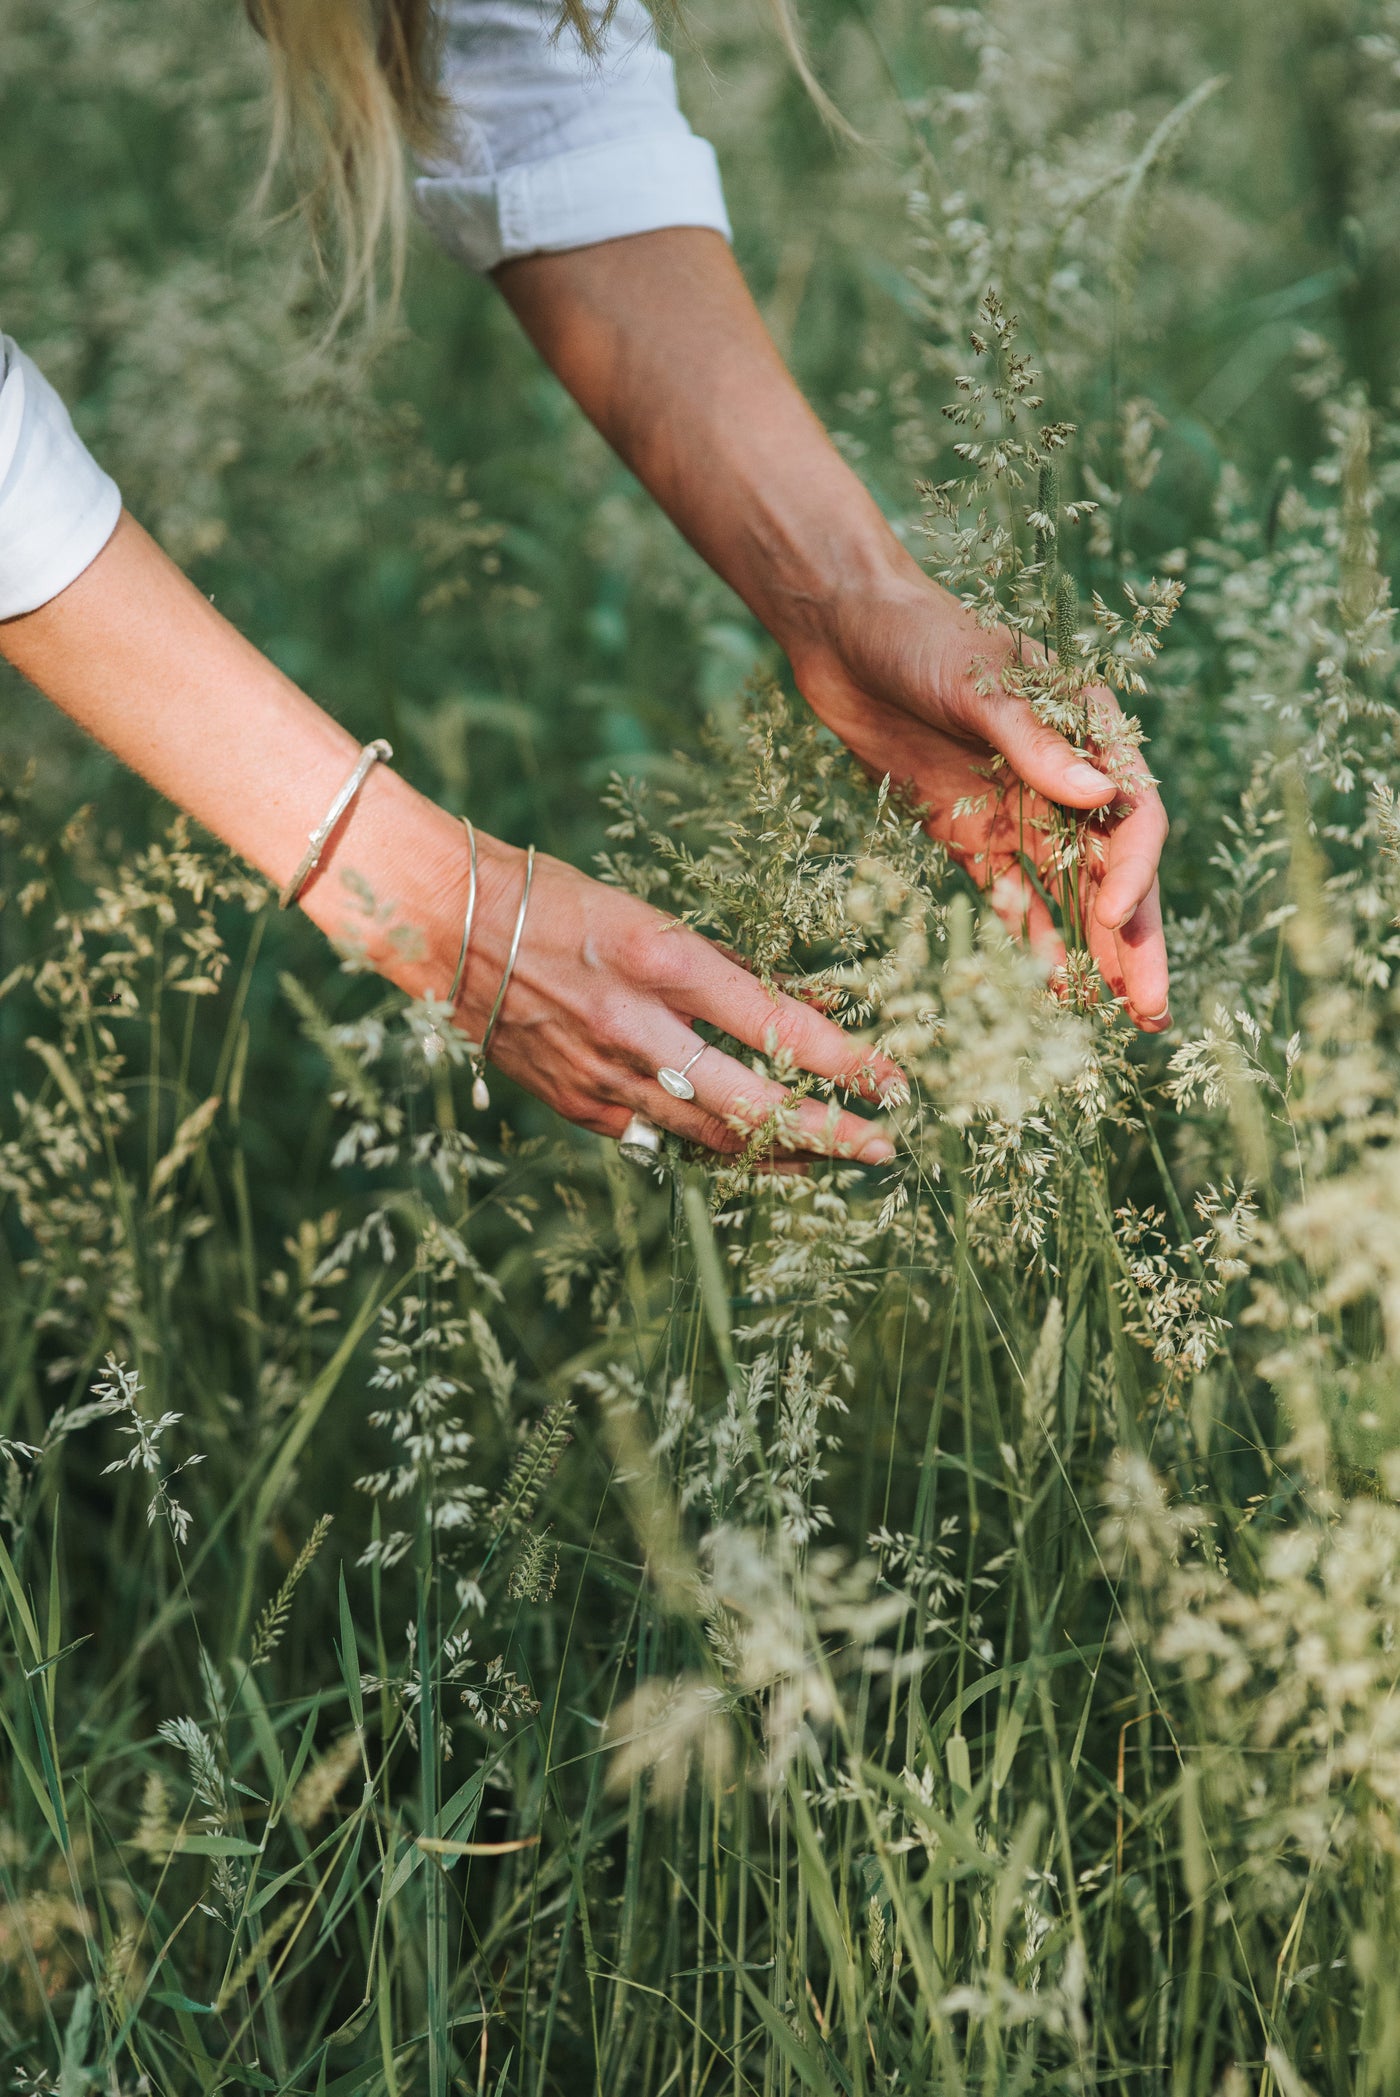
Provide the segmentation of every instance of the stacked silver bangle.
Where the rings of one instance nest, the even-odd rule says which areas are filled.
[[[469,1063],[472,1073],[472,1106],[483,1112],[491,1105],[485,1073],[486,1060],[518,958],[532,887],[536,853],[534,844],[527,848],[524,884],[505,967],[479,1046],[469,1048]],[[455,1012],[465,979],[479,893],[478,845],[473,824],[465,816],[462,820],[469,846],[468,886],[458,958],[448,997],[449,1005]],[[633,1114],[618,1141],[620,1153],[631,1162],[649,1166],[657,1164],[663,1148],[663,1132],[645,1113]],[[709,1045],[702,1042],[680,1068],[665,1066],[656,1073],[658,1082],[671,1097],[682,1102],[695,1098],[695,1087],[689,1074]]]
[[[518,957],[533,882],[536,848],[532,843],[527,850],[524,886],[504,972],[479,1045],[470,1052],[469,1060],[473,1075],[472,1104],[480,1112],[490,1107],[490,1096],[485,1076],[486,1059]],[[455,1009],[465,976],[478,895],[478,858],[475,831],[469,819],[463,818],[469,841],[469,884],[459,956],[448,1002]]]
[[[474,923],[478,889],[478,856],[475,830],[469,819],[462,818],[469,842],[469,887],[461,942],[456,969],[448,997],[448,1005],[455,1010],[466,970],[469,946]]]
[[[381,737],[364,746],[350,775],[336,795],[321,822],[309,833],[306,850],[291,876],[278,893],[279,909],[287,910],[297,902],[320,863],[329,842],[352,807],[375,764],[393,759],[392,746]],[[527,850],[524,886],[505,968],[480,1044],[470,1050],[470,1065],[473,1074],[472,1103],[481,1112],[490,1106],[490,1097],[485,1078],[485,1063],[519,953],[533,880],[536,850],[532,843]],[[459,955],[447,1003],[455,1009],[465,977],[478,897],[478,848],[473,824],[463,818],[469,845],[469,884]]]
[[[341,822],[352,808],[375,764],[392,760],[392,746],[383,738],[367,743],[322,820],[308,836],[306,851],[278,895],[279,909],[288,910],[298,901]],[[518,959],[533,883],[536,849],[532,843],[527,849],[523,889],[503,974],[479,1044],[468,1047],[473,1107],[481,1112],[490,1108],[490,1095],[485,1076],[486,1061]],[[478,846],[473,824],[463,817],[469,848],[468,889],[458,958],[448,997],[448,1006],[455,1011],[466,976],[479,892]],[[623,1156],[642,1164],[655,1164],[662,1147],[662,1132],[646,1114],[634,1113],[618,1142]],[[696,1091],[689,1074],[707,1046],[703,1042],[681,1068],[664,1067],[655,1074],[662,1088],[677,1101],[693,1100]]]

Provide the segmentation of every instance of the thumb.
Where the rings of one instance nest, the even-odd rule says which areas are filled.
[[[985,702],[981,731],[988,743],[1002,755],[1026,785],[1049,800],[1078,809],[1100,808],[1112,800],[1118,791],[1113,781],[1084,757],[1066,737],[1037,720],[1026,700],[994,696]]]

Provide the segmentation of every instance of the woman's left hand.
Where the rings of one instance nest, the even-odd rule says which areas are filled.
[[[999,691],[978,692],[979,667],[1011,656],[1011,635],[987,631],[922,572],[817,421],[782,364],[722,237],[703,228],[671,227],[560,254],[524,256],[502,265],[496,279],[533,341],[606,437],[714,568],[731,583],[787,653],[806,699],[870,772],[908,786],[928,811],[927,826],[989,891],[1008,923],[1054,953],[1059,948],[1049,910],[1022,870],[1022,856],[1049,875],[1048,804],[1093,813],[1105,852],[1085,869],[1080,896],[1091,951],[1114,995],[1122,997],[1138,1026],[1154,1031],[1169,1024],[1167,971],[1155,874],[1167,823],[1145,764],[1125,796],[1062,737],[1037,723],[1026,702]],[[1097,694],[1096,707],[1114,709],[1111,694]]]
[[[1147,765],[1138,757],[1131,792],[1124,793],[1065,738],[1036,720],[1027,701],[996,688],[996,674],[1015,654],[1010,631],[983,629],[945,590],[908,571],[883,587],[851,592],[834,603],[821,640],[790,651],[799,686],[812,708],[869,771],[905,786],[927,813],[925,826],[988,892],[1002,919],[1053,961],[1063,960],[1063,943],[1041,894],[1023,869],[1029,860],[1045,890],[1064,906],[1063,879],[1053,869],[1049,803],[1089,814],[1095,841],[1080,872],[1080,912],[1092,956],[1110,989],[1144,1031],[1159,1031],[1170,1024],[1168,975],[1157,874],[1168,822]],[[1113,695],[1100,686],[1090,696],[1099,720],[1120,713]]]
[[[637,898],[592,879],[571,866],[540,853],[535,863],[528,917],[491,1044],[491,1060],[569,1121],[616,1139],[636,1113],[718,1154],[743,1154],[757,1138],[759,1154],[789,1162],[806,1154],[834,1155],[872,1166],[889,1163],[896,1153],[884,1128],[842,1106],[848,1093],[874,1101],[903,1084],[891,1060],[855,1041],[825,1013],[764,985],[709,941]],[[524,854],[479,831],[481,895],[458,1017],[470,1039],[481,1041],[498,984],[505,974],[525,879]],[[770,1078],[696,1031],[697,1020],[761,1055],[779,1055],[791,1069],[824,1081],[815,1097]],[[461,921],[460,888],[449,882],[425,926],[440,978],[448,972]],[[426,805],[421,815],[425,833],[437,815]]]

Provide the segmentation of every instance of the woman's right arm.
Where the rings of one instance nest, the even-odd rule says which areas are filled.
[[[355,740],[232,627],[125,512],[108,542],[73,581],[35,609],[0,622],[0,653],[108,749],[277,884],[285,882],[357,757]],[[675,1102],[655,1080],[658,1067],[680,1064],[699,1042],[690,1025],[699,1018],[761,1050],[776,1041],[806,1070],[859,1082],[862,1054],[826,1017],[764,988],[706,941],[642,903],[552,859],[540,858],[521,951],[493,1044],[493,1061],[574,1122],[616,1137],[634,1110],[719,1151],[741,1146],[731,1121],[761,1121],[782,1093],[714,1048],[694,1068],[695,1102]],[[455,967],[468,880],[464,828],[387,767],[377,765],[300,904],[337,944],[351,948],[410,995],[446,995]],[[522,891],[524,853],[480,832],[480,895],[459,1022],[478,1041],[503,973]],[[872,1123],[808,1099],[794,1112],[793,1147],[830,1149],[877,1163],[891,1153]]]

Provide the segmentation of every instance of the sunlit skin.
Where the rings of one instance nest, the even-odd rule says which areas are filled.
[[[38,611],[0,624],[0,653],[123,761],[280,886],[300,860],[306,839],[355,764],[355,740],[226,622],[132,518],[124,516],[107,548],[75,582]],[[660,1066],[683,1064],[700,1042],[689,1022],[703,1019],[759,1052],[774,1044],[805,1068],[869,1094],[898,1075],[886,1058],[872,1059],[829,1018],[786,996],[771,996],[731,958],[644,903],[542,854],[520,954],[493,1046],[493,1061],[566,1117],[614,1137],[639,1107],[675,1133],[730,1154],[744,1147],[742,1128],[762,1123],[783,1091],[711,1047],[693,1069],[694,1102],[672,1100],[655,1079]],[[467,885],[467,845],[461,823],[411,787],[391,766],[376,766],[301,904],[329,936],[411,995],[445,996],[455,970]],[[524,853],[479,828],[481,893],[459,1018],[471,1038],[479,1039],[504,968],[523,884]],[[892,1155],[888,1141],[872,1121],[815,1098],[801,1102],[778,1149],[832,1151],[874,1164]]]
[[[814,710],[876,777],[888,773],[929,810],[928,826],[993,893],[1010,922],[1054,954],[1058,945],[1042,900],[996,881],[1025,851],[1042,860],[1046,841],[1032,820],[1047,799],[1083,812],[1108,809],[1105,856],[1086,878],[1088,942],[1109,986],[1146,1030],[1167,1025],[1168,979],[1156,875],[1168,825],[1145,765],[1131,803],[1065,739],[1037,722],[1025,701],[978,690],[979,668],[1012,651],[1011,636],[990,633],[917,566],[807,405],[776,350],[726,243],[710,231],[678,228],[501,266],[496,279],[532,340],[604,435],[706,559],[735,589],[788,654],[799,687]],[[987,793],[987,767],[998,752],[1010,767],[1000,797],[977,816],[952,816],[958,802]],[[1111,710],[1117,703],[1103,692],[1090,701]]]
[[[1053,958],[1058,950],[1050,913],[1018,869],[1049,849],[1037,819],[1048,801],[1083,811],[1105,810],[1105,856],[1084,878],[1088,942],[1110,988],[1144,1028],[1166,1024],[1167,977],[1155,880],[1166,822],[1146,771],[1130,802],[1066,740],[1036,722],[1026,701],[979,688],[1010,636],[989,633],[917,567],[810,411],[773,345],[726,244],[714,233],[679,228],[503,265],[497,281],[532,339],[637,476],[785,649],[804,697],[874,776],[892,775],[1011,923]],[[0,626],[0,651],[101,742],[276,882],[284,881],[355,759],[353,739],[230,627],[128,516],[103,554],[48,606]],[[873,1099],[898,1079],[893,1065],[855,1045],[829,1017],[763,987],[697,934],[561,862],[541,857],[521,952],[493,1041],[493,1061],[571,1120],[612,1137],[639,1108],[668,1130],[732,1154],[785,1095],[713,1047],[693,1067],[694,1101],[673,1100],[655,1080],[660,1066],[682,1066],[699,1045],[696,1021]],[[386,767],[378,767],[302,902],[311,918],[410,993],[444,995],[455,965],[467,875],[462,826]],[[459,1019],[477,1040],[505,965],[523,882],[523,853],[489,835],[489,811],[480,810],[481,894]],[[794,1105],[777,1150],[838,1152],[874,1164],[892,1155],[883,1130],[816,1096]],[[981,796],[980,814],[953,813]]]
[[[896,628],[890,651],[895,660],[885,684],[867,668],[863,685],[824,667],[801,681],[815,711],[866,765],[907,783],[915,800],[929,811],[926,826],[990,894],[1003,919],[1052,964],[1064,958],[1062,935],[1044,901],[1021,868],[1028,859],[1051,894],[1061,886],[1049,865],[1052,846],[1051,800],[1063,807],[1106,812],[1081,868],[1080,918],[1089,950],[1113,996],[1124,998],[1139,1028],[1158,1032],[1169,1023],[1169,987],[1156,868],[1167,833],[1166,815],[1144,761],[1134,766],[1141,784],[1128,796],[1086,764],[1064,739],[1035,721],[1024,701],[979,692],[973,662],[995,663],[1013,652],[1011,637],[982,630],[960,606],[945,597],[928,667],[913,688],[940,694],[920,718],[897,699],[881,696],[906,675],[902,630]],[[1096,719],[1120,710],[1112,694],[1099,687],[1088,695]],[[953,813],[963,803],[983,804],[973,812]],[[1007,763],[993,770],[998,753]]]

